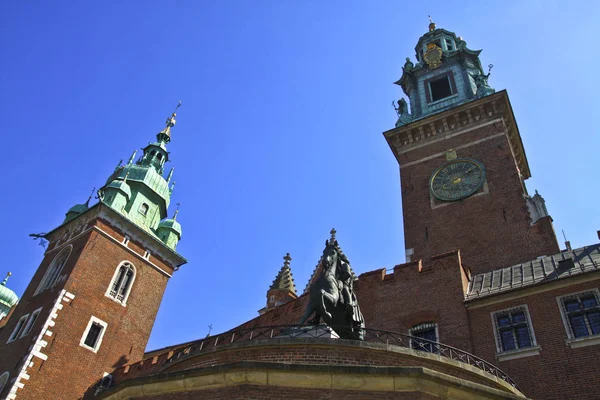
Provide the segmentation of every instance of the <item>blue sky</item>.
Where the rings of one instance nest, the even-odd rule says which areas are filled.
[[[48,231],[60,224],[69,207],[86,199],[93,187],[100,187],[118,162],[153,139],[180,98],[183,102],[169,148],[177,182],[172,203],[180,202],[183,237],[178,249],[190,261],[170,281],[148,348],[156,348],[205,336],[210,323],[215,331],[223,331],[255,316],[266,301],[266,291],[289,251],[297,289],[303,290],[332,227],[336,227],[340,243],[358,273],[404,262],[403,234],[398,166],[381,133],[393,127],[396,118],[390,103],[401,96],[401,89],[392,83],[400,77],[405,57],[414,58],[414,45],[427,28],[429,13],[439,26],[460,34],[472,49],[482,49],[482,64],[494,63],[489,85],[508,91],[524,143],[533,177],[526,182],[531,193],[537,188],[545,198],[558,235],[563,228],[574,247],[597,242],[600,219],[595,199],[599,197],[596,155],[600,140],[595,120],[599,113],[597,96],[599,56],[595,46],[595,27],[600,17],[598,2],[514,1],[412,3],[396,1],[139,1],[121,2],[9,2],[4,4],[0,38],[3,60],[0,66],[0,108],[2,112],[6,187],[0,203],[4,265],[0,272],[13,271],[9,286],[21,295],[42,258],[43,251],[27,234]]]

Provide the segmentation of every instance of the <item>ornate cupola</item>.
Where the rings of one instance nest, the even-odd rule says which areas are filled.
[[[96,190],[94,189],[91,194],[88,198],[86,202],[81,204],[77,204],[70,208],[66,214],[65,215],[65,220],[62,222],[64,223],[68,222],[75,218],[79,215],[84,213],[85,212],[89,209],[89,204],[91,200],[93,193]]]
[[[173,217],[173,218],[166,219],[160,222],[157,230],[157,234],[160,239],[169,247],[174,250],[175,250],[178,243],[181,239],[182,231],[180,223],[176,219],[179,211],[178,207]],[[179,202],[178,205],[179,208]]]
[[[167,217],[167,212],[173,187],[169,188],[169,183],[172,176],[172,170],[167,179],[163,177],[165,163],[170,160],[166,146],[171,140],[171,130],[176,124],[176,111],[166,121],[166,126],[156,136],[156,141],[148,144],[143,150],[143,155],[134,163],[136,152],[133,153],[126,165],[118,165],[99,192],[99,196],[102,202],[128,218],[139,226],[156,235],[161,220]],[[175,235],[181,237],[180,231]],[[175,110],[179,109],[180,101]]]
[[[6,286],[8,279],[11,275],[10,271],[4,280],[0,284],[0,321],[9,314],[11,310],[17,303],[19,299],[15,292],[10,289]],[[0,327],[2,324],[0,322]]]
[[[404,99],[399,100],[396,109],[398,116],[397,127],[432,114],[448,109],[462,103],[494,93],[494,89],[490,88],[487,82],[492,65],[488,65],[488,74],[484,73],[479,57],[481,50],[472,50],[468,48],[466,42],[454,33],[438,27],[430,18],[429,31],[420,38],[415,48],[416,58],[416,65],[407,57],[401,78],[395,83],[401,86],[410,102],[410,112],[408,105]]]

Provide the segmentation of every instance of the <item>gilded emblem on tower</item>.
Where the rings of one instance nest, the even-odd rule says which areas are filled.
[[[442,53],[442,49],[438,45],[434,43],[427,43],[427,50],[423,56],[424,59],[428,65],[430,69],[434,69],[438,68],[441,64]]]

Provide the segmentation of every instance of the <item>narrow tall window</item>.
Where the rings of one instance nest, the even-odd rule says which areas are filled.
[[[48,289],[52,289],[57,282],[64,267],[70,255],[72,249],[72,245],[69,245],[58,254],[51,263],[47,270],[38,287],[34,295],[35,295]]]
[[[514,308],[493,313],[493,320],[495,328],[495,333],[497,345],[497,349],[499,353],[520,349],[529,348],[536,345],[532,327],[528,311],[525,305]]]
[[[115,272],[113,279],[106,294],[109,297],[123,304],[125,304],[129,295],[135,276],[135,267],[130,262],[122,262]]]
[[[29,314],[26,314],[19,319],[16,325],[7,342],[8,343],[9,343],[17,339],[21,331],[29,316]]]
[[[107,323],[93,316],[92,316],[88,324],[80,341],[81,346],[90,350],[96,353],[100,347],[105,330],[106,332]]]
[[[32,313],[27,322],[19,337],[23,337],[28,335],[31,331],[42,309],[43,308],[39,308]]]
[[[594,290],[566,296],[559,299],[561,306],[561,311],[568,335],[570,339],[580,338],[600,334],[600,304],[597,290]]]
[[[9,372],[7,371],[0,375],[0,393],[2,392],[6,385],[9,379]]]
[[[438,342],[438,333],[437,324],[433,322],[429,322],[416,325],[409,330],[409,335],[413,337],[411,340],[411,348],[418,350],[435,353],[439,352],[439,349],[436,343],[432,342]],[[423,339],[425,340],[418,340]]]

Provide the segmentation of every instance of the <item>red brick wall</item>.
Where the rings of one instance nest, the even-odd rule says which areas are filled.
[[[555,399],[595,399],[600,391],[600,380],[598,376],[600,372],[600,345],[572,349],[566,344],[567,336],[561,316],[556,297],[600,287],[598,280],[540,293],[479,308],[469,309],[469,314],[472,330],[471,334],[474,353],[496,365],[516,381],[522,391],[531,398],[548,400]],[[541,349],[540,354],[514,360],[500,361],[496,360],[496,350],[491,313],[524,304],[528,306],[536,340]],[[468,304],[476,305],[477,301]]]
[[[506,135],[489,139],[494,135],[506,132],[505,121],[487,125],[454,137],[448,137],[461,127],[438,134],[437,139],[444,135],[445,139],[399,154],[406,249],[415,249],[411,260],[426,259],[433,255],[460,249],[464,263],[470,267],[475,274],[531,260],[541,255],[556,254],[559,250],[552,226],[548,218],[532,226],[525,199],[523,187],[511,146]],[[443,206],[432,209],[429,180],[434,171],[447,161],[443,154],[448,150],[484,139],[488,140],[456,150],[458,158],[472,158],[484,164],[489,193],[470,197],[456,202],[445,203],[435,200],[435,204]],[[405,164],[422,160],[412,166]],[[490,120],[501,115],[500,110]],[[423,160],[439,153],[435,158]],[[420,144],[428,143],[425,139]]]
[[[104,372],[110,372],[122,365],[142,358],[168,279],[143,259],[143,247],[130,241],[128,248],[137,250],[135,254],[96,230],[91,230],[73,241],[74,248],[62,273],[67,276],[66,281],[53,290],[31,297],[50,262],[58,252],[51,252],[44,259],[26,291],[10,324],[14,326],[19,316],[43,305],[44,309],[37,322],[35,330],[26,338],[4,346],[8,336],[12,330],[10,326],[0,332],[0,371],[6,369],[13,370],[25,355],[33,338],[37,335],[50,310],[52,304],[62,288],[75,295],[74,300],[67,304],[57,314],[56,325],[50,329],[53,333],[52,337],[45,337],[49,345],[41,351],[48,356],[46,362],[34,357],[34,366],[27,371],[31,378],[25,382],[25,387],[17,392],[20,399],[46,398],[79,399],[87,389],[102,377]],[[124,260],[130,261],[136,267],[136,276],[125,307],[105,295],[117,267]],[[108,323],[99,351],[95,353],[78,345],[92,315]],[[119,240],[119,233],[108,225],[106,221],[96,220],[91,222]],[[150,260],[170,273],[173,269],[151,255]],[[69,382],[62,386],[60,382]]]

